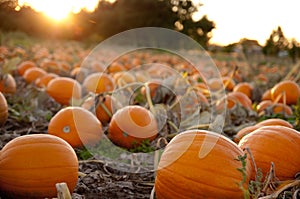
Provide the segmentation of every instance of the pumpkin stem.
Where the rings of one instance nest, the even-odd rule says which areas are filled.
[[[72,198],[67,185],[64,181],[63,183],[57,183],[56,186],[58,199],[72,199]]]
[[[146,95],[147,102],[149,106],[151,112],[155,115],[155,110],[151,97],[150,90],[148,82],[146,83],[145,83],[144,87],[145,85]]]

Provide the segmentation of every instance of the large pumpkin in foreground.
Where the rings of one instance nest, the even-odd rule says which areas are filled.
[[[242,148],[249,148],[251,152],[256,163],[257,167],[261,169],[264,176],[269,171],[271,166],[271,162],[273,162],[275,166],[275,172],[277,177],[282,180],[294,179],[295,175],[300,171],[300,155],[300,132],[288,127],[282,126],[264,126],[252,132],[244,137],[240,140],[239,145]],[[253,171],[251,179],[255,179],[255,174]]]
[[[155,184],[155,191],[158,199],[164,198],[168,199],[179,198],[183,199],[188,198],[223,198],[238,199],[243,198],[243,193],[238,185],[242,180],[242,173],[237,170],[238,168],[242,168],[242,163],[236,159],[240,156],[244,155],[243,151],[232,141],[221,135],[209,131],[199,130],[190,130],[182,133],[174,137],[170,143],[167,146],[161,157],[158,168]],[[246,172],[248,176],[243,188],[247,188],[251,173],[251,164],[247,163]]]
[[[0,154],[0,188],[1,196],[8,198],[52,198],[57,196],[57,193],[55,185],[57,183],[65,182],[68,186],[69,189],[72,193],[78,180],[78,162],[77,157],[72,147],[62,139],[55,136],[44,134],[36,134],[32,135],[25,135],[14,139],[5,145]]]

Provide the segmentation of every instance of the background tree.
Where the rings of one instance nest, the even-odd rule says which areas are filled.
[[[300,56],[300,46],[299,42],[296,41],[296,39],[292,39],[292,41],[290,43],[289,49],[288,51],[289,55],[292,59],[292,60],[295,64],[297,60]]]
[[[214,23],[205,16],[201,19],[197,21],[193,21],[193,16],[198,10],[201,5],[195,3],[191,0],[117,0],[113,3],[104,0],[100,0],[96,9],[93,13],[82,11],[77,14],[73,14],[66,23],[55,24],[41,13],[39,13],[29,7],[23,7],[18,11],[15,10],[17,4],[17,0],[0,0],[0,18],[5,19],[0,21],[0,29],[4,31],[22,31],[28,34],[43,37],[65,38],[81,40],[97,34],[103,39],[129,29],[143,27],[162,27],[170,29],[174,29],[190,36],[197,41],[204,47],[206,47],[211,35],[211,31],[215,27]]]
[[[288,50],[288,46],[289,44],[288,40],[285,37],[283,32],[280,26],[277,26],[279,27],[275,30],[273,30],[269,38],[266,42],[265,46],[263,48],[263,53],[267,55],[276,56],[281,52]]]

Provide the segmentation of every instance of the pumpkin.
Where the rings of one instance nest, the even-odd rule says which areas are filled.
[[[47,74],[37,79],[36,79],[35,83],[37,87],[44,88],[42,87],[47,87],[48,83],[53,79],[60,76],[56,75],[58,74],[52,73],[47,73]]]
[[[260,102],[259,103],[256,107],[257,114],[258,113],[262,113],[267,107],[268,109],[268,107],[273,105],[273,102],[270,100],[263,100]]]
[[[4,125],[7,120],[8,116],[8,107],[6,99],[2,93],[0,91],[0,127]]]
[[[6,144],[3,148],[0,155],[0,188],[1,196],[6,196],[10,198],[50,198],[57,197],[57,193],[55,185],[57,183],[65,182],[68,186],[69,189],[72,193],[78,181],[78,159],[72,147],[65,141],[55,136],[44,134],[33,134],[31,135],[26,135],[15,138]]]
[[[9,94],[7,93],[14,94],[16,91],[16,82],[14,78],[11,74],[7,74],[0,76],[0,92]]]
[[[114,73],[113,77],[114,83],[114,84],[119,86],[120,87],[127,85],[127,84],[136,82],[136,79],[134,75],[128,72],[122,71],[120,72]]]
[[[250,110],[252,109],[252,102],[250,98],[245,94],[241,92],[237,91],[233,92],[232,92],[227,95],[230,96],[231,96],[237,100],[241,105]]]
[[[250,83],[246,82],[241,82],[237,84],[236,85],[233,89],[233,92],[241,92],[248,96],[251,100],[252,95],[253,87]]]
[[[37,79],[47,74],[48,73],[44,70],[40,68],[36,67],[32,67],[32,68],[27,69],[23,75],[23,77],[27,83],[30,83],[36,81],[36,79]]]
[[[47,94],[51,97],[57,102],[63,105],[70,105],[71,100],[74,99],[80,99],[81,97],[81,85],[75,80],[71,78],[65,77],[58,77],[53,79],[47,84],[46,90]]]
[[[127,70],[126,69],[121,63],[114,61],[116,62],[113,62],[109,65],[107,69],[108,71],[108,73],[115,73],[123,71]]]
[[[273,101],[281,102],[284,102],[284,96],[285,94],[286,104],[296,104],[298,99],[300,96],[300,89],[299,85],[295,82],[290,80],[286,80],[278,83],[271,89],[271,97]],[[277,98],[279,98],[278,101],[277,100]]]
[[[278,103],[274,103],[276,104],[273,104],[272,110],[274,114],[280,114],[293,115],[293,111],[290,106],[286,105],[288,104]]]
[[[278,118],[271,118],[262,121],[253,126],[249,126],[244,128],[237,132],[237,133],[234,137],[234,141],[237,143],[246,135],[261,127],[266,126],[274,126],[276,125],[283,126],[291,128],[293,128],[293,125],[286,121],[282,119]]]
[[[102,125],[100,121],[92,113],[85,109],[81,107],[67,107],[62,109],[53,116],[50,121],[48,127],[48,133],[59,137],[63,139],[69,143],[72,147],[77,148],[81,148],[84,146],[95,146],[100,140],[102,136]]]
[[[256,164],[258,168],[260,168],[264,176],[269,171],[272,161],[275,166],[276,177],[280,180],[285,180],[294,179],[295,175],[300,171],[299,164],[300,166],[300,132],[288,127],[282,126],[264,126],[260,128],[247,135],[242,138],[238,145],[243,149],[249,148],[252,154]],[[251,179],[255,180],[255,172],[252,173]]]
[[[262,95],[261,101],[266,100],[271,100],[272,99],[271,94],[271,89],[269,89],[265,91]]]
[[[83,86],[87,91],[95,93],[100,93],[112,91],[114,90],[114,84],[113,80],[110,75],[109,75],[105,73],[95,73],[88,75],[83,82]]]
[[[293,128],[293,125],[288,122],[288,121],[278,118],[269,118],[271,119],[267,119],[260,122],[255,125],[260,127],[263,126],[269,126],[276,125],[283,126],[291,128]]]
[[[226,99],[227,104],[227,108],[231,109],[237,105],[235,104],[239,104],[241,105],[245,108],[251,110],[252,108],[252,102],[250,98],[249,100],[249,97],[243,93],[239,92],[231,92],[227,94]],[[221,110],[224,109],[224,102],[223,100],[219,100],[217,103],[217,110]]]
[[[233,89],[236,85],[233,79],[234,78],[232,78],[228,76],[223,76],[222,79],[222,81],[226,90],[230,91],[234,90]]]
[[[258,128],[260,127],[255,125],[253,126],[249,126],[245,127],[238,131],[234,137],[234,139],[233,139],[235,143],[239,143],[239,142],[242,138],[243,137],[248,134],[252,132]]]
[[[109,113],[112,114],[112,97],[109,95],[107,95],[101,99],[100,97],[100,100],[96,107],[96,116],[99,120],[101,123],[106,124],[111,120],[112,115],[109,115]],[[108,114],[105,110],[105,107],[109,112]]]
[[[132,149],[136,147],[146,140],[150,140],[151,141],[157,137],[158,131],[158,126],[155,118],[153,114],[147,109],[143,107],[135,105],[128,105],[116,111],[112,117],[109,125],[108,134],[108,138],[115,144],[123,148]]]
[[[155,192],[158,199],[167,198],[225,198],[239,198],[237,199],[243,198],[243,193],[238,184],[243,180],[242,173],[237,170],[238,168],[242,168],[242,162],[235,160],[239,157],[244,155],[243,151],[233,142],[227,138],[219,134],[210,131],[202,130],[190,130],[181,133],[174,137],[165,149],[161,157],[158,167],[155,183]],[[246,190],[251,174],[251,164],[246,163],[246,181],[243,185]]]
[[[24,61],[20,63],[17,67],[17,71],[20,76],[23,76],[26,70],[30,68],[37,67],[37,65],[32,61],[27,60],[29,61]]]

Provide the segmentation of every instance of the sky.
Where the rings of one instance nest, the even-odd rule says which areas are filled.
[[[290,39],[294,38],[300,43],[300,0],[202,0],[199,2],[203,3],[203,6],[199,8],[199,17],[207,15],[208,19],[214,21],[217,27],[213,31],[213,36],[209,43],[213,43],[223,45],[227,45],[231,43],[238,42],[241,38],[245,38],[257,40],[263,46],[273,30],[280,25],[286,38]]]
[[[258,41],[263,46],[273,30],[280,25],[286,38],[290,39],[294,38],[300,43],[300,0],[192,0],[204,4],[199,9],[198,17],[200,18],[204,15],[207,15],[208,19],[216,23],[216,27],[212,32],[212,37],[210,41],[213,44],[226,45],[237,42],[242,38],[253,39]],[[50,17],[58,21],[64,18],[72,11],[76,13],[80,11],[80,8],[84,7],[88,10],[92,11],[97,4],[98,0],[63,0],[59,1],[55,0],[19,0],[21,5],[25,2],[30,3],[36,10],[41,11]]]

